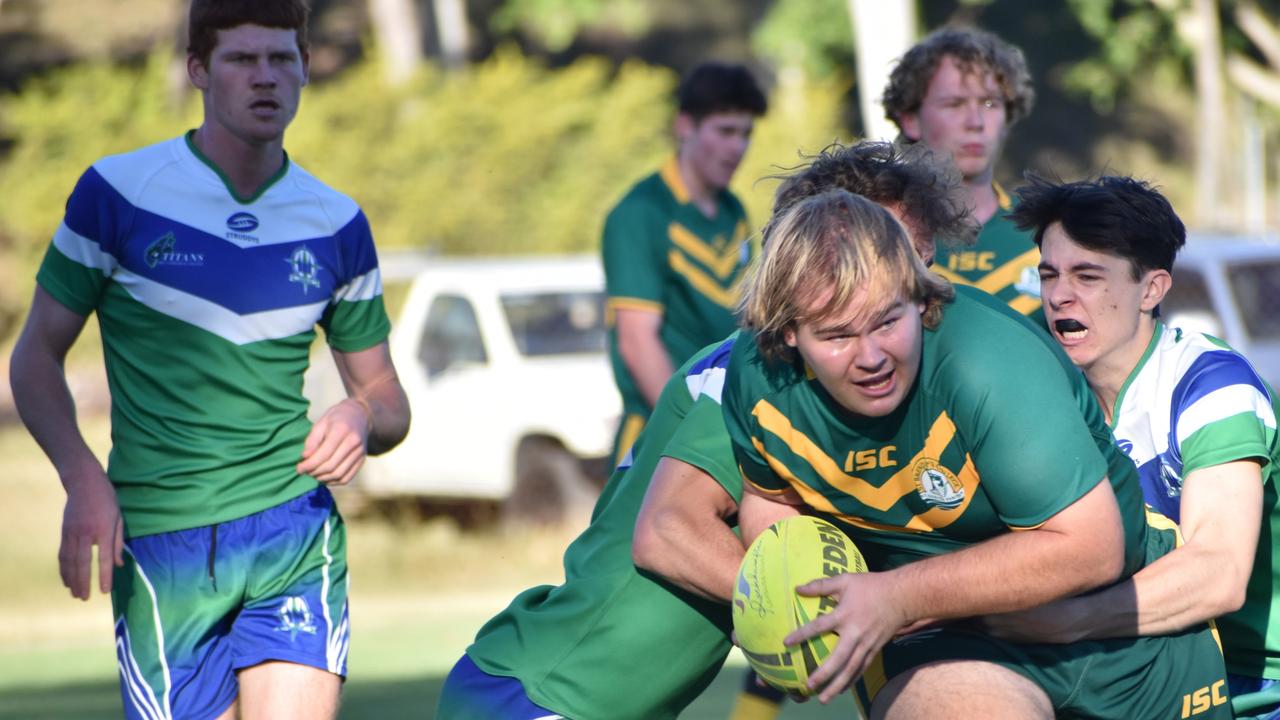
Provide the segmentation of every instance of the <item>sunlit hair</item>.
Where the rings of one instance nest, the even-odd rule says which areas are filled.
[[[933,152],[924,145],[916,144],[903,147],[886,142],[866,141],[852,145],[832,144],[817,154],[806,158],[808,162],[785,175],[773,176],[783,181],[776,191],[772,222],[780,217],[785,210],[800,200],[834,189],[840,189],[866,198],[882,206],[898,206],[900,214],[927,236],[936,237],[948,246],[973,245],[980,227],[967,207],[967,194],[963,187],[961,177],[950,158]]]
[[[188,54],[198,59],[207,66],[217,42],[217,32],[234,28],[241,25],[252,24],[270,28],[295,30],[299,50],[304,52],[308,49],[307,26],[310,9],[306,0],[192,0],[188,20]]]
[[[886,209],[865,198],[840,190],[833,190],[797,202],[770,225],[764,239],[768,249],[744,289],[739,312],[744,326],[754,331],[762,353],[769,359],[793,359],[793,351],[785,343],[785,332],[804,322],[821,322],[845,313],[856,293],[866,291],[865,297],[880,299],[887,303],[898,297],[925,304],[924,326],[934,329],[941,319],[943,305],[954,298],[954,290],[946,280],[929,272],[913,248],[903,228]],[[881,307],[867,307],[867,312],[880,311]]]
[[[918,112],[935,73],[944,57],[953,57],[962,72],[990,71],[1002,94],[1005,106],[1007,126],[1011,126],[1031,112],[1035,97],[1029,70],[1021,50],[991,33],[974,28],[948,27],[935,31],[908,50],[893,69],[882,99],[887,116],[901,128],[901,117]]]

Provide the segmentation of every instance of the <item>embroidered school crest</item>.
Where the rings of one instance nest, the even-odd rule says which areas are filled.
[[[931,458],[921,458],[915,462],[912,468],[913,479],[918,493],[925,502],[932,506],[946,510],[952,510],[958,507],[964,502],[965,496],[964,488],[956,476],[947,468]]]
[[[288,277],[289,281],[301,284],[305,295],[311,287],[319,288],[320,284],[317,277],[319,266],[315,256],[307,247],[303,246],[297,249],[286,260],[290,265],[291,271]]]

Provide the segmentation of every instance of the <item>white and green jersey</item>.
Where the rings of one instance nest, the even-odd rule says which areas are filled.
[[[1280,502],[1277,497],[1277,481],[1280,477],[1280,439],[1277,435],[1278,398],[1245,358],[1217,338],[1157,324],[1151,343],[1118,395],[1112,416],[1117,444],[1136,463],[1147,503],[1171,519],[1179,520],[1183,477],[1195,470],[1249,458],[1261,462],[1264,485],[1264,514],[1253,570],[1242,609],[1218,620],[1229,672],[1255,677],[1280,678],[1280,608],[1277,604],[1275,542],[1280,536]]]
[[[217,169],[190,142],[189,135],[96,162],[79,180],[38,274],[38,284],[75,314],[98,314],[112,402],[112,446],[108,468],[131,537],[208,525],[249,515],[314,489],[315,481],[294,471],[310,426],[301,387],[316,326],[324,327],[329,345],[341,351],[362,350],[385,340],[389,330],[375,252],[367,220],[353,200],[330,189],[290,161],[253,198],[238,198]]]

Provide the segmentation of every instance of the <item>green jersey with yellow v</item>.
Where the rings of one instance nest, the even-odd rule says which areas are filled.
[[[709,218],[691,201],[673,157],[662,169],[636,184],[610,213],[605,224],[602,247],[606,286],[611,361],[627,414],[647,415],[650,410],[618,352],[615,314],[618,309],[639,309],[662,313],[660,338],[674,368],[680,366],[698,350],[729,335],[737,327],[734,314],[741,278],[753,255],[744,208],[733,194],[726,189],[717,193],[715,215]]]
[[[885,570],[925,557],[945,553],[1012,531],[1035,528],[1086,494],[1106,475],[1115,491],[1125,530],[1125,576],[1144,565],[1147,519],[1132,465],[1105,454],[1109,434],[1098,406],[1077,372],[1066,370],[1047,339],[1026,331],[1024,319],[999,310],[970,292],[958,292],[936,330],[924,330],[920,374],[899,408],[881,419],[856,416],[838,405],[801,363],[767,362],[754,342],[738,341],[731,357],[722,401],[737,460],[747,481],[768,494],[794,488],[813,509],[842,526],[859,545],[872,569]]]

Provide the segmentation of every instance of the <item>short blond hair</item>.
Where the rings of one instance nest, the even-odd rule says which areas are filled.
[[[924,326],[932,329],[940,322],[943,305],[954,298],[954,290],[948,281],[930,272],[915,252],[902,226],[888,211],[866,198],[836,189],[797,202],[769,224],[764,241],[768,249],[745,286],[739,309],[743,326],[753,331],[760,349],[767,359],[792,359],[792,349],[786,345],[785,334],[804,321],[822,321],[844,311],[856,293],[865,289],[870,297],[890,298],[901,294],[913,302],[925,303]]]

